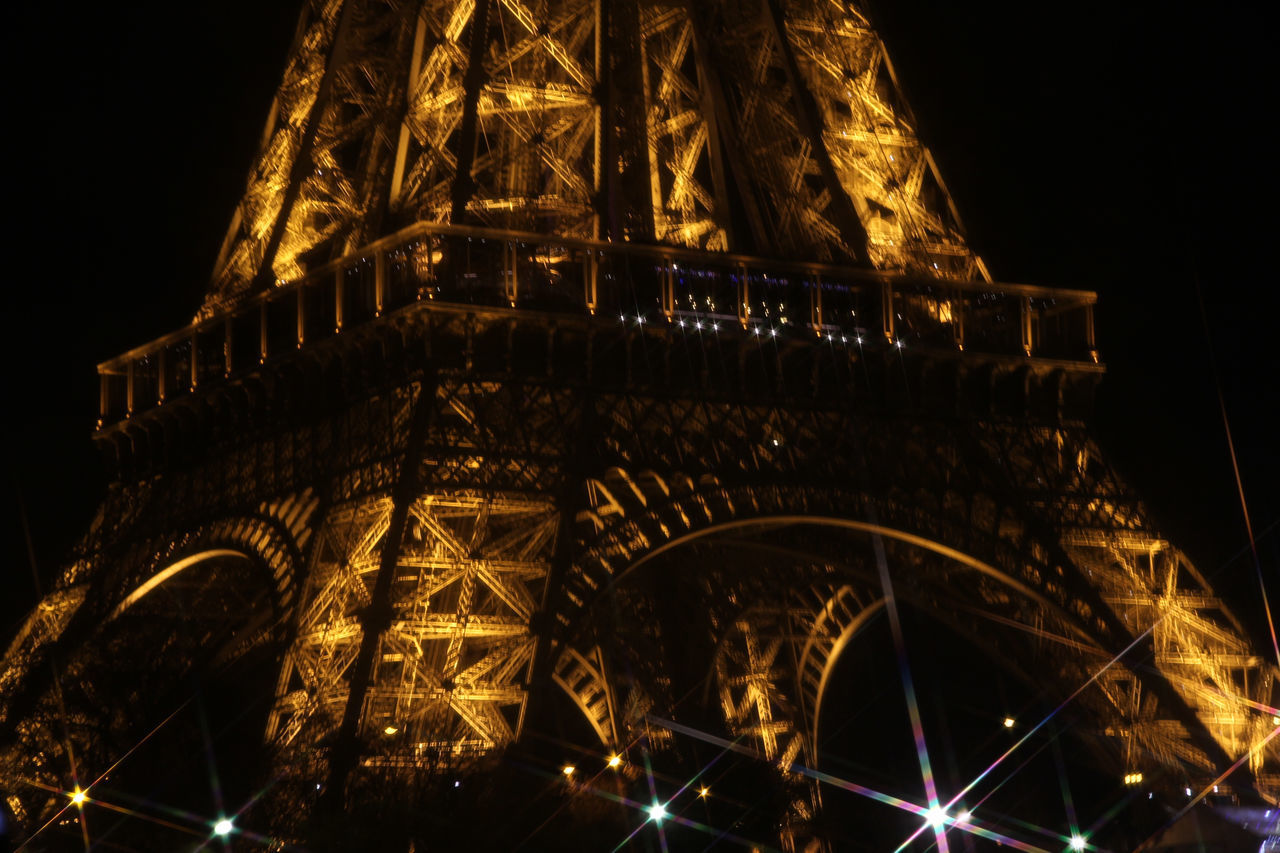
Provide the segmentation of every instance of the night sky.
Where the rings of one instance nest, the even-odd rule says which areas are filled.
[[[1277,306],[1272,228],[1276,219],[1271,32],[1245,4],[967,2],[879,1],[872,6],[925,141],[937,158],[976,248],[999,280],[1098,290],[1099,341],[1109,371],[1099,393],[1095,427],[1109,459],[1143,494],[1159,527],[1229,594],[1262,643],[1265,624],[1219,403],[1225,401],[1263,570],[1275,602],[1280,584],[1280,456],[1275,443]],[[89,439],[96,414],[96,363],[185,324],[194,313],[251,163],[296,22],[296,3],[259,0],[151,2],[23,4],[7,11],[5,38],[8,239],[4,318],[6,359],[5,561],[0,576],[0,637],[6,638],[36,596],[20,521],[25,507],[43,583],[87,522],[102,488]]]

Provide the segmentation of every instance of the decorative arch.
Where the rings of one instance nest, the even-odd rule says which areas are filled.
[[[154,574],[126,596],[108,616],[108,620],[115,618],[155,589],[192,566],[210,560],[224,558],[252,561],[250,557],[242,551],[224,548],[212,548],[200,551],[175,561]]]
[[[1120,733],[1114,721],[1146,718],[1117,737],[1142,739],[1145,749],[1171,765],[1182,763],[1205,770],[1227,765],[1221,737],[1184,697],[1177,672],[1129,666],[1128,654],[1139,649],[1144,624],[1114,610],[1115,594],[1097,577],[1099,553],[1126,547],[1129,539],[1145,536],[1132,518],[1120,518],[1120,533],[1061,533],[1061,527],[1040,522],[1002,491],[982,489],[980,482],[962,483],[924,494],[908,485],[870,492],[848,482],[824,482],[758,473],[747,478],[614,467],[586,481],[586,506],[578,513],[576,558],[567,573],[557,617],[553,659],[599,634],[601,606],[640,569],[682,547],[700,547],[727,533],[765,532],[773,539],[789,530],[825,527],[860,536],[878,536],[893,551],[931,572],[916,603],[943,615],[949,626],[981,641],[986,621],[1035,632],[1087,654],[1062,657],[1064,689],[1093,685],[1081,698],[1106,731]],[[936,600],[956,576],[957,567],[969,578],[964,584],[968,603],[962,612],[946,614]],[[817,731],[818,687],[805,702],[816,707],[805,729]],[[1148,699],[1139,708],[1125,684],[1139,684]],[[1089,668],[1094,661],[1114,663],[1101,679]],[[1138,592],[1159,596],[1158,583]],[[1130,569],[1124,584],[1141,582]],[[842,648],[858,630],[853,627]]]

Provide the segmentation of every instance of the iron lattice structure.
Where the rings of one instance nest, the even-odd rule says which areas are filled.
[[[15,815],[40,823],[65,803],[70,761],[103,772],[163,713],[190,672],[271,686],[257,716],[274,787],[258,809],[270,833],[301,840],[316,815],[390,814],[451,774],[481,773],[554,704],[576,708],[602,755],[663,746],[675,701],[698,677],[710,679],[719,726],[774,766],[790,792],[778,818],[784,848],[822,844],[812,823],[821,799],[792,769],[816,763],[822,705],[835,663],[886,604],[877,559],[900,580],[898,597],[993,650],[1008,669],[1085,708],[1103,761],[1177,784],[1207,782],[1241,759],[1243,781],[1276,802],[1275,667],[1253,652],[1237,619],[1102,459],[1084,424],[1099,368],[1088,292],[992,283],[962,238],[948,198],[900,100],[883,47],[854,3],[715,2],[308,2],[256,163],[219,258],[207,300],[194,324],[102,365],[100,444],[114,477],[98,518],[65,573],[11,643],[0,671],[0,777]]]

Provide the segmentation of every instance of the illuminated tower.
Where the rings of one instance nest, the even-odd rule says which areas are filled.
[[[900,97],[882,44],[856,4],[797,0],[691,2],[460,0],[307,2],[255,163],[194,324],[102,364],[100,443],[114,484],[76,559],[19,633],[0,669],[0,781],[18,817],[37,827],[67,804],[68,779],[97,779],[181,704],[191,676],[246,698],[238,721],[260,735],[266,787],[245,817],[285,841],[405,819],[405,841],[426,832],[404,817],[447,785],[485,776],[525,736],[530,720],[573,708],[599,762],[670,746],[676,706],[702,671],[718,729],[770,767],[786,792],[771,844],[820,849],[818,788],[799,769],[815,766],[821,706],[836,662],[896,594],[961,633],[994,643],[1001,631],[1036,630],[1000,652],[1011,670],[1035,674],[1084,708],[1116,770],[1207,782],[1243,757],[1245,783],[1276,799],[1276,746],[1268,736],[1276,669],[1252,651],[1232,613],[1101,459],[1084,426],[1098,365],[1090,292],[993,283],[966,243],[949,197]]]

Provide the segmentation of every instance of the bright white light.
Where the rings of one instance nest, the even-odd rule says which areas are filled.
[[[667,815],[667,811],[664,805],[660,803],[655,803],[647,809],[648,814],[650,819],[656,822],[661,822]]]
[[[771,329],[771,335],[775,337],[777,336],[777,329],[775,328],[776,329]]]
[[[1188,797],[1192,796],[1192,792],[1190,787],[1186,787],[1185,789],[1185,793]]]
[[[1006,717],[1003,722],[1004,728],[1012,728],[1015,724],[1015,720],[1010,717]]]
[[[960,812],[956,819],[956,823],[961,824],[966,824],[971,820],[972,814],[967,810]]]
[[[1085,838],[1079,834],[1074,834],[1070,841],[1070,846],[1073,851],[1081,851],[1085,850],[1087,843]]]
[[[572,765],[565,765],[562,769],[562,773],[567,777],[571,777],[576,771],[576,767]]]
[[[214,833],[219,836],[227,836],[233,831],[233,825],[230,819],[224,818],[218,821],[214,827]]]
[[[935,806],[927,811],[926,818],[931,827],[936,830],[943,827],[947,819],[947,815],[944,809],[939,806]]]
[[[77,786],[70,796],[71,802],[77,806],[81,806],[87,801],[87,793]]]
[[[608,766],[611,768],[616,768],[620,766],[622,762],[621,755],[615,754],[610,756],[608,760]]]
[[[699,796],[702,798],[706,798],[709,794],[709,788],[702,786],[699,791]]]

